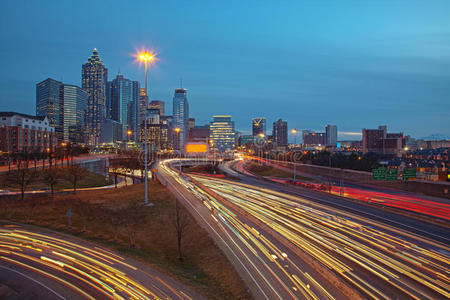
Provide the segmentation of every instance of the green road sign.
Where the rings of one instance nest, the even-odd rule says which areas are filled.
[[[389,181],[393,181],[397,180],[398,176],[398,170],[396,169],[388,169],[386,175],[386,180]]]
[[[415,179],[416,177],[416,170],[415,168],[412,168],[408,169],[404,169],[403,172],[403,177],[402,175],[403,180]]]
[[[372,180],[385,180],[386,174],[386,168],[384,167],[380,167],[377,169],[373,169],[372,172]]]

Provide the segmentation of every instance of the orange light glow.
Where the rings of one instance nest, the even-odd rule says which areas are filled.
[[[178,133],[182,130],[181,129],[177,127],[177,128],[174,129],[176,133]]]
[[[186,144],[186,149],[187,153],[206,153],[207,151],[207,144],[203,143],[204,144],[188,144],[190,143]]]

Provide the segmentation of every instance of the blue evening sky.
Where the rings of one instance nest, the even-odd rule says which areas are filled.
[[[95,46],[109,70],[109,79],[114,78],[119,69],[126,77],[143,82],[143,68],[133,62],[136,49],[147,47],[155,50],[160,58],[150,70],[149,84],[151,98],[164,100],[171,113],[173,89],[179,86],[180,76],[188,92],[190,114],[200,125],[209,122],[214,114],[231,114],[238,130],[249,134],[251,117],[266,117],[271,131],[273,121],[279,118],[287,119],[289,128],[322,130],[327,123],[338,125],[341,138],[358,138],[362,128],[372,128],[385,123],[390,131],[401,131],[416,137],[437,134],[450,135],[450,1],[394,1],[241,1],[40,1],[2,0],[0,6],[1,41],[0,48],[0,109],[35,114],[35,83],[50,77],[71,84],[81,85],[81,64],[85,62]]]

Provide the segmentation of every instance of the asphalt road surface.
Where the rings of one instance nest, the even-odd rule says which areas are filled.
[[[380,214],[373,215],[362,210],[344,206],[339,208],[328,203],[335,200],[326,194],[316,199],[295,194],[290,193],[277,191],[281,185],[259,181],[249,184],[212,177],[193,175],[193,180],[168,167],[170,162],[160,165],[161,175],[186,203],[213,232],[217,240],[225,243],[235,260],[236,267],[244,270],[240,273],[256,298],[280,299],[343,299],[347,296],[332,283],[305,255],[334,275],[365,298],[378,299],[382,298],[445,299],[450,297],[450,249],[447,242],[443,243],[428,235],[415,225],[412,229],[402,221],[388,220]],[[447,231],[434,233],[444,240],[448,239]]]
[[[203,299],[203,297],[189,288],[135,260],[125,257],[103,247],[65,235],[34,227],[13,224],[3,221],[0,228],[0,299],[151,299]]]

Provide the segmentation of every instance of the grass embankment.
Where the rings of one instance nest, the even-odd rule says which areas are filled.
[[[106,180],[105,176],[85,170],[86,174],[76,185],[77,188],[86,188],[104,186],[113,184],[112,179]],[[66,179],[68,174],[69,170],[63,167],[57,167],[58,175],[57,174],[58,180],[54,188],[55,190],[72,189],[74,185]],[[41,169],[38,169],[35,174],[31,182],[26,186],[26,191],[30,191],[40,189],[49,188],[48,184],[43,177],[43,173]],[[14,176],[16,176],[14,171],[12,171],[11,174],[0,174],[0,189],[15,190],[20,190],[20,186],[14,182]],[[33,168],[29,170],[33,173]]]
[[[249,171],[256,174],[267,177],[273,177],[291,179],[293,178],[293,173],[278,169],[268,165],[257,163],[258,162],[251,162],[247,163],[245,167]],[[296,176],[296,180],[308,182],[317,182],[319,181],[313,179],[297,175]]]
[[[177,246],[177,233],[175,225],[175,198],[158,182],[152,181],[149,186],[151,206],[143,206],[144,198],[144,185],[140,184],[118,189],[79,192],[74,195],[56,195],[53,200],[49,197],[32,198],[23,201],[0,199],[0,218],[50,228],[98,242],[125,254],[137,258],[193,287],[211,299],[250,299],[244,284],[220,250],[186,210],[181,214],[187,224],[182,242],[183,260],[179,260]],[[68,228],[67,212],[69,208],[72,213],[72,228]]]
[[[192,173],[192,172],[197,173],[211,174],[218,175],[225,175],[217,166],[210,164],[206,165],[199,165],[188,167],[183,167],[183,172]]]

